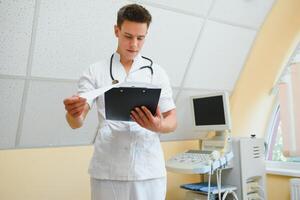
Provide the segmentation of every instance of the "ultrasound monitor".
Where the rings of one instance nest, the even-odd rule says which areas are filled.
[[[225,92],[219,92],[215,93],[212,93],[204,95],[200,95],[191,97],[192,110],[193,114],[193,124],[196,130],[205,131],[222,131],[231,130],[231,122],[229,104],[228,94]]]

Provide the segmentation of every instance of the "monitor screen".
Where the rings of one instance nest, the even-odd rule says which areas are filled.
[[[216,125],[225,124],[224,108],[223,103],[222,96],[212,96],[214,97],[198,98],[193,99],[194,110],[195,122],[196,126],[203,125]]]
[[[197,129],[210,131],[211,130],[229,130],[231,129],[229,109],[229,106],[227,94],[225,92],[221,93],[216,93],[207,95],[195,96],[191,98],[192,103],[193,113],[194,125]]]

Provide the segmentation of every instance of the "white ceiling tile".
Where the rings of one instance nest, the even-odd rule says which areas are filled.
[[[260,27],[273,4],[274,0],[216,0],[212,10],[210,14],[210,17],[232,23],[237,24],[243,25],[257,29]]]
[[[190,67],[186,77],[184,87],[219,90],[225,90],[232,91],[236,81],[244,64],[256,34],[256,31],[210,21],[207,22],[197,48]]]
[[[97,116],[95,108],[89,112],[88,116],[82,128],[74,130],[69,127],[65,118],[65,109],[62,101],[67,97],[76,93],[76,84],[74,83],[53,82],[41,81],[31,81],[29,89],[27,103],[25,109],[23,125],[20,143],[20,147],[29,147],[52,146],[77,145],[88,144],[92,141],[96,130],[97,122]]]
[[[178,126],[175,132],[168,134],[162,134],[160,137],[161,141],[179,140],[198,139],[199,139],[207,134],[203,132],[196,131],[193,125],[192,107],[190,99],[191,96],[194,96],[208,93],[211,91],[205,90],[186,90],[181,92],[180,91],[180,95],[176,102],[176,109]]]
[[[152,0],[144,0],[140,2],[149,3],[151,3],[149,4],[160,6],[164,8],[172,8],[179,11],[183,11],[197,15],[202,16],[206,16],[208,12],[212,2],[212,0],[188,0],[190,1],[175,0],[169,1],[171,0],[162,0],[158,1]]]
[[[19,1],[3,0],[0,3],[0,26],[1,24],[0,33],[0,74],[19,75],[26,75],[27,61],[29,53],[31,37],[33,21],[34,9],[35,5],[34,0]]]
[[[78,79],[84,69],[93,63],[109,56],[115,51],[117,39],[115,39],[113,26],[116,24],[116,18],[117,10],[126,2],[122,1],[108,1],[104,0],[94,1],[87,1],[83,0],[75,1],[62,0],[60,1],[41,1],[38,24],[36,38],[36,45],[34,51],[32,75],[36,76],[61,78]]]
[[[0,79],[0,111],[1,109],[0,118],[0,149],[13,148],[15,145],[16,134],[18,126],[19,116],[21,105],[24,86],[24,80],[18,80]]]
[[[203,21],[199,18],[177,13],[161,9],[148,6],[144,6],[149,10],[153,17],[153,22],[150,27],[143,51],[143,55],[151,57],[153,61],[161,65],[166,70],[171,82],[172,86],[179,86],[181,82],[186,68],[188,64],[196,42],[199,33],[202,26]]]

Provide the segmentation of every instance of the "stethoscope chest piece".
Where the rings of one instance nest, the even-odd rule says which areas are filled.
[[[119,81],[114,79],[113,81],[112,79],[112,84],[116,84],[120,82]]]

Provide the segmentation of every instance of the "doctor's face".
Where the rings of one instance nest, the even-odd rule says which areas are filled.
[[[115,34],[118,39],[118,47],[117,51],[121,56],[121,58],[128,60],[133,60],[142,48],[144,43],[148,28],[146,23],[141,23],[129,21],[125,20],[121,26],[122,27],[115,26]]]

